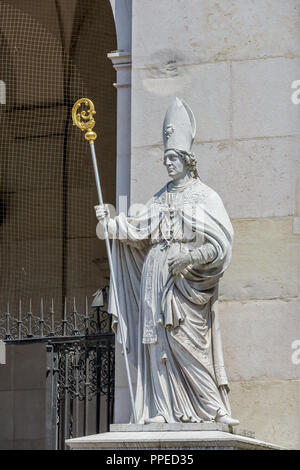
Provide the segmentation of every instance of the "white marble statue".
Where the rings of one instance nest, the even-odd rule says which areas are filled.
[[[96,206],[96,214],[101,226],[106,217],[110,237],[114,238],[113,247],[113,256],[121,309],[121,318],[117,318],[113,293],[111,292],[109,310],[113,315],[113,329],[119,337],[118,322],[123,321],[129,360],[137,367],[137,381],[135,401],[138,423],[168,422],[199,422],[216,421],[234,426],[240,422],[232,418],[228,398],[228,383],[224,366],[217,306],[219,280],[230,263],[233,239],[233,229],[221,199],[215,191],[204,184],[199,178],[196,167],[196,159],[191,151],[196,129],[193,113],[186,103],[176,98],[168,109],[163,126],[163,136],[165,149],[163,161],[171,181],[152,197],[138,215],[126,217],[123,213],[111,219],[105,206]]]

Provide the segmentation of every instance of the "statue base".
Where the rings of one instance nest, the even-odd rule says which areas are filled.
[[[236,428],[232,428],[226,425],[219,423],[159,423],[146,425],[132,424],[115,424],[110,426],[110,432],[67,440],[66,443],[71,449],[78,450],[178,450],[284,450],[284,448],[255,439],[254,433]]]

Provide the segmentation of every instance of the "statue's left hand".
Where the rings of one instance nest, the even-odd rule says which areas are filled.
[[[191,264],[191,259],[189,254],[184,254],[180,253],[175,257],[169,258],[168,265],[169,263],[169,271],[174,275],[176,275],[184,271],[184,270],[187,266]]]

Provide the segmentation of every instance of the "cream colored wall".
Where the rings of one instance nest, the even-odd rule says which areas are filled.
[[[299,233],[297,229],[296,190],[300,174],[300,108],[291,101],[291,83],[300,77],[300,5],[298,1],[236,0],[133,0],[133,32],[131,197],[134,202],[143,202],[166,182],[166,174],[162,166],[162,141],[161,128],[164,114],[172,96],[176,95],[188,102],[194,111],[198,126],[194,150],[198,157],[199,172],[203,181],[214,188],[221,196],[232,219],[235,230],[235,243],[232,264],[221,283],[220,304],[225,358],[231,387],[231,400],[234,416],[240,418],[242,427],[255,431],[257,438],[295,448],[300,448],[300,366],[291,362],[293,340],[300,339],[299,256]],[[117,399],[126,397],[126,380],[121,373],[117,379]],[[126,419],[125,414],[119,411],[118,420]]]

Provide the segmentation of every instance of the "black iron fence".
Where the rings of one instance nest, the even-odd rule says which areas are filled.
[[[39,315],[35,316],[32,311],[32,305],[30,301],[26,314],[20,301],[17,315],[12,314],[8,306],[5,313],[0,313],[0,337],[9,345],[40,343],[45,343],[46,355],[45,388],[46,392],[45,409],[45,448],[50,449],[64,449],[66,439],[107,431],[113,420],[114,396],[114,366],[115,360],[114,335],[111,330],[111,317],[105,309],[107,294],[107,288],[103,288],[98,294],[91,307],[88,306],[88,299],[85,300],[85,309],[83,313],[78,312],[75,298],[69,314],[66,300],[62,320],[57,320],[54,303],[52,300],[49,307],[45,309],[45,302],[41,299]]]

